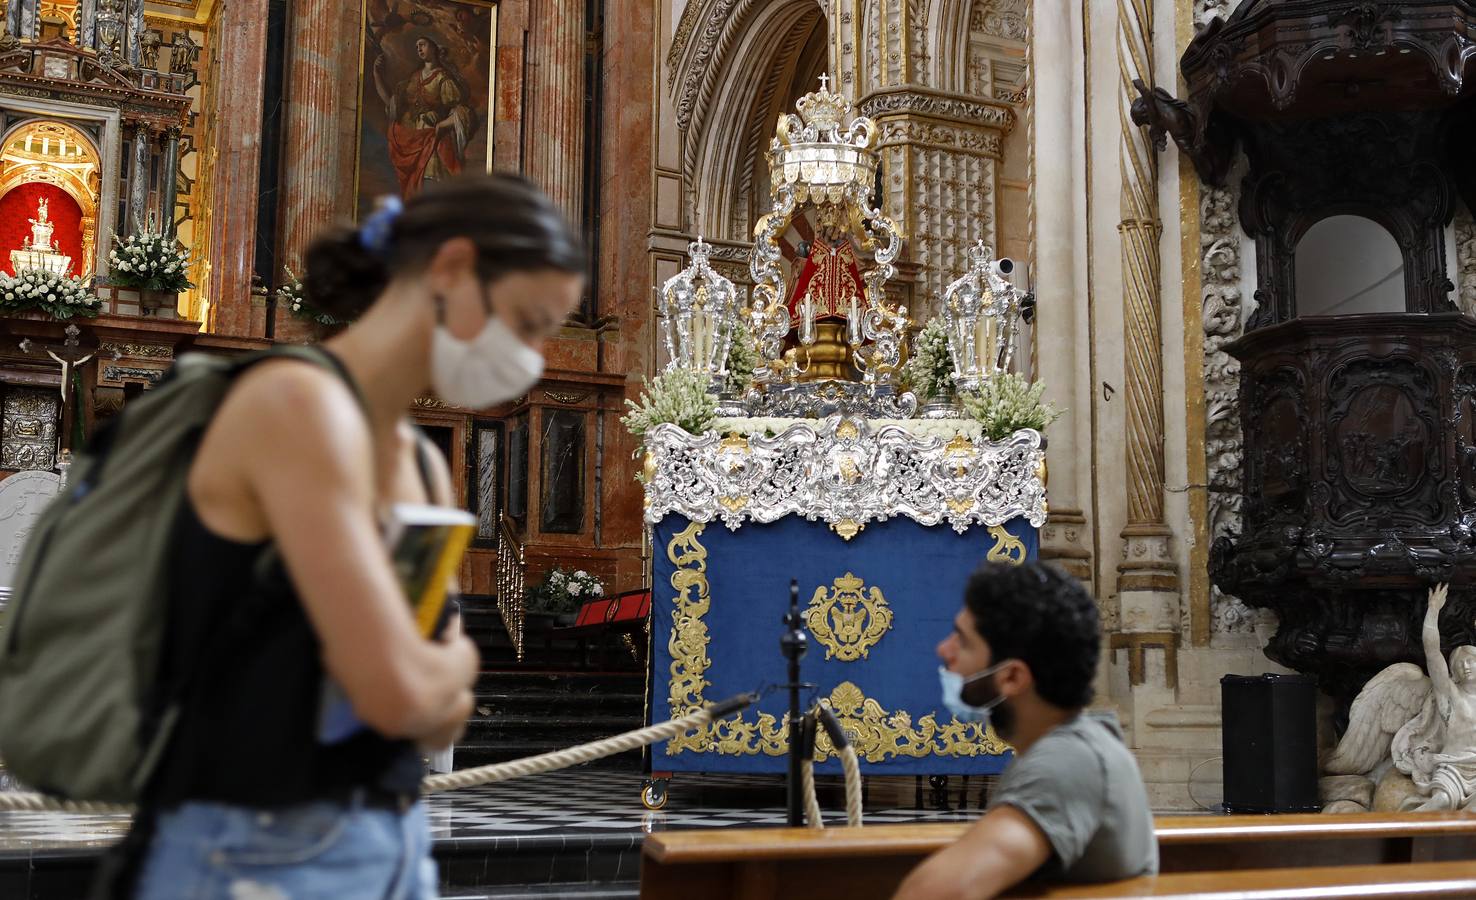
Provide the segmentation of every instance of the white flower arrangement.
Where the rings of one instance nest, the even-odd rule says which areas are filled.
[[[942,399],[953,395],[955,366],[949,349],[947,332],[942,317],[935,317],[916,335],[912,356],[903,367],[902,373],[907,384],[920,400]]]
[[[740,320],[734,328],[726,361],[726,374],[723,387],[726,394],[741,398],[748,390],[761,361],[752,333],[748,325]]]
[[[993,440],[1000,440],[1022,429],[1032,429],[1043,433],[1064,412],[1042,398],[1045,388],[1044,382],[1031,383],[1017,373],[1002,373],[990,377],[978,392],[964,393],[961,397],[965,411],[982,426],[985,436]]]
[[[937,438],[945,442],[959,435],[974,441],[984,439],[984,428],[977,420],[969,419],[869,419],[868,423],[874,430],[886,426],[899,426],[915,438]],[[806,418],[736,417],[715,419],[713,429],[720,434],[736,434],[744,436],[776,436],[795,424],[804,424],[817,429],[822,429],[824,420]]]
[[[102,301],[81,279],[41,270],[23,270],[15,275],[0,275],[0,308],[8,310],[40,310],[58,319],[67,319],[75,317],[96,317],[101,310]]]
[[[148,231],[130,236],[126,239],[115,237],[115,246],[109,255],[113,283],[126,288],[177,293],[195,287],[189,279],[190,256],[179,247],[174,239],[157,232]]]
[[[599,580],[582,569],[571,573],[558,567],[549,572],[542,583],[530,592],[528,600],[528,610],[556,613],[572,613],[586,601],[603,597],[605,589]]]
[[[643,379],[646,389],[639,404],[627,399],[626,404],[632,411],[620,420],[634,436],[639,439],[658,424],[674,424],[692,434],[702,434],[712,429],[716,416],[716,398],[708,393],[709,377],[689,369],[679,368],[648,380]]]
[[[284,267],[285,279],[275,293],[279,308],[285,309],[299,319],[323,325],[338,325],[347,323],[317,308],[309,300],[305,286],[289,267]]]

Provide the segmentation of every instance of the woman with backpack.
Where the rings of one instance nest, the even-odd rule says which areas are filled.
[[[478,410],[522,396],[543,373],[541,347],[578,305],[587,261],[580,240],[548,198],[521,178],[476,176],[441,182],[403,205],[385,205],[360,228],[329,231],[308,248],[305,286],[312,304],[354,324],[324,344],[328,366],[270,357],[238,374],[199,442],[176,531],[165,668],[182,674],[180,715],[144,799],[152,827],[133,887],[146,900],[282,898],[431,898],[438,885],[425,815],[418,797],[423,751],[447,746],[459,736],[470,713],[479,660],[475,646],[454,626],[435,641],[420,636],[382,540],[383,514],[392,503],[444,501],[450,492],[443,459],[426,466],[405,410],[430,389],[447,403]],[[317,733],[324,680],[338,684],[366,729],[328,744]],[[269,573],[257,564],[267,547],[281,558]]]

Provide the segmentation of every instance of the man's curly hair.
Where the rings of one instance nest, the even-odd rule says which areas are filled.
[[[986,563],[969,579],[964,602],[974,617],[977,629],[992,651],[991,665],[1013,658],[1024,662],[1033,674],[1037,693],[1044,700],[1062,709],[1079,709],[1093,701],[1093,683],[1100,654],[1101,633],[1099,612],[1095,600],[1075,579],[1050,566],[1035,562],[1018,565]]]

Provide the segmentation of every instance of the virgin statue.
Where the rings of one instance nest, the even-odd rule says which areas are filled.
[[[386,58],[382,53],[375,61],[373,71],[375,88],[386,107],[389,123],[388,133],[390,157],[397,174],[402,197],[407,198],[419,193],[427,181],[443,180],[462,171],[467,147],[477,127],[477,116],[470,103],[465,83],[446,58],[442,46],[427,36],[416,40],[416,53],[422,65],[397,86],[390,86],[385,75]]]

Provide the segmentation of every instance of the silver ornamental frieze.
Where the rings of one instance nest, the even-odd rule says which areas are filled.
[[[865,419],[833,415],[819,424],[795,423],[774,436],[708,433],[697,437],[666,423],[646,433],[646,521],[653,525],[672,512],[703,523],[719,520],[734,531],[746,521],[769,523],[791,514],[826,523],[847,539],[869,524],[902,515],[928,527],[946,522],[959,534],[975,525],[994,526],[1024,516],[1037,528],[1046,523],[1046,489],[1041,477],[1044,457],[1042,436],[1026,429],[1001,442],[914,436],[901,426],[888,424],[873,429]]]

